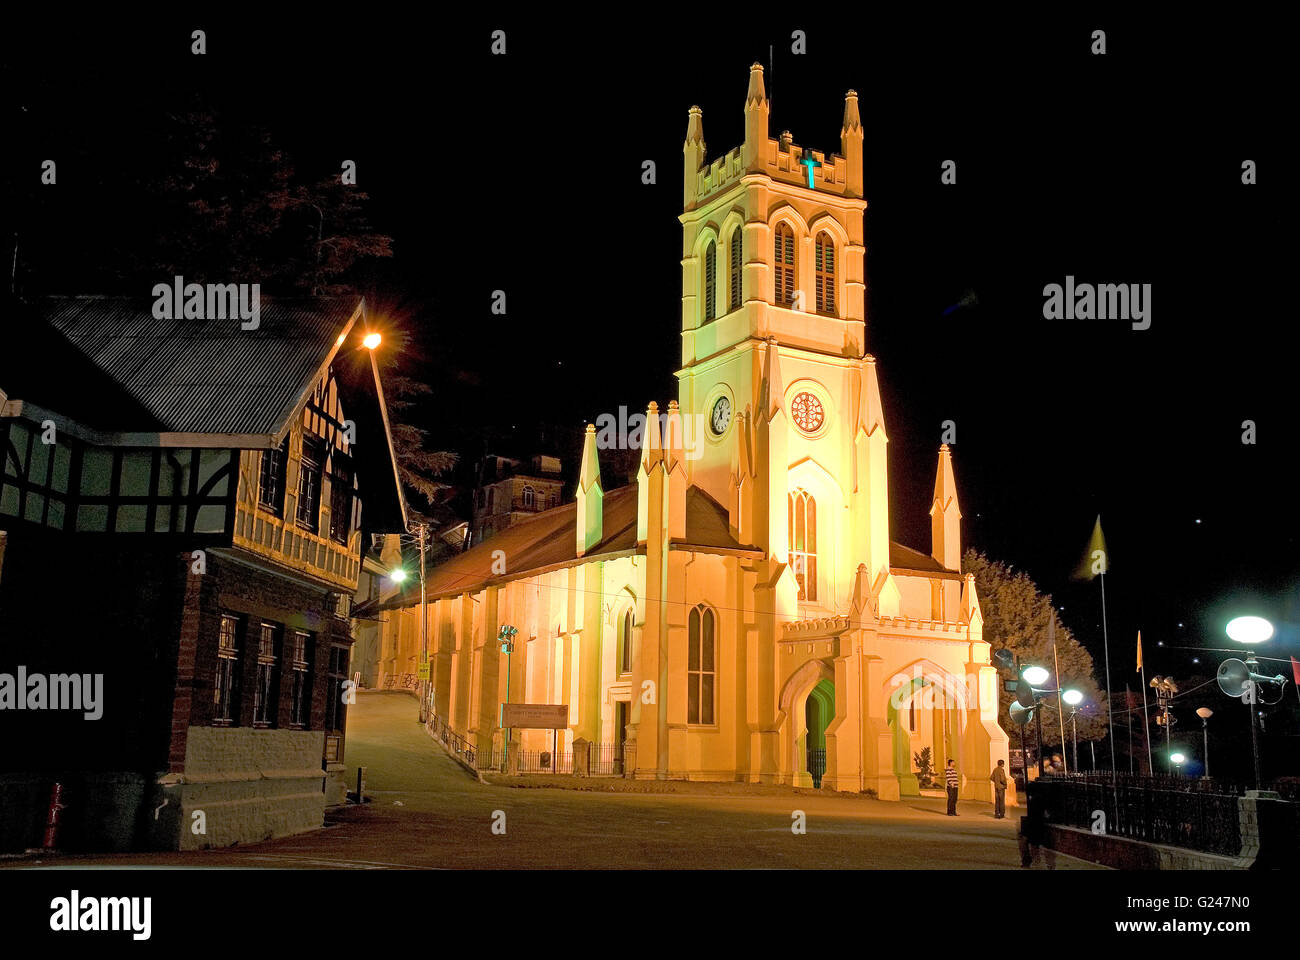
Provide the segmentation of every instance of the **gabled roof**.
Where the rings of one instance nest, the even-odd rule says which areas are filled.
[[[912,574],[939,579],[963,579],[962,574],[958,571],[948,569],[932,556],[891,541],[889,557],[891,572],[902,574]]]
[[[372,351],[359,348],[347,336],[365,313],[361,298],[260,299],[259,328],[243,331],[239,320],[157,320],[150,300],[103,296],[49,297],[30,303],[7,301],[7,348],[0,351],[0,384],[6,416],[55,417],[60,429],[93,444],[109,446],[163,446],[268,449],[278,445],[317,384],[331,366],[342,388],[345,414],[356,423],[357,442],[353,449],[369,532],[405,531],[405,507],[382,387]]]
[[[509,582],[552,568],[635,550],[637,546],[638,485],[630,484],[603,494],[602,540],[579,559],[576,544],[576,504],[572,502],[515,523],[459,555],[431,569],[426,576],[426,592],[428,599],[477,591],[488,585]],[[685,548],[698,547],[735,550],[756,550],[738,543],[729,532],[727,511],[698,487],[687,489]],[[363,615],[374,611],[408,606],[419,601],[419,583],[408,580],[402,592],[383,602],[358,608]],[[502,553],[505,557],[506,574],[493,571]]]
[[[274,299],[262,296],[258,329],[242,330],[239,320],[155,319],[150,300],[101,296],[46,297],[29,306],[26,316],[10,326],[20,338],[0,365],[0,383],[11,397],[54,410],[97,432],[102,442],[113,442],[111,435],[209,434],[248,439],[282,435],[293,413],[338,348],[337,341],[363,313],[360,298]]]

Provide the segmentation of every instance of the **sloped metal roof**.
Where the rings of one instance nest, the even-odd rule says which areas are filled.
[[[360,305],[358,299],[261,299],[258,329],[243,331],[239,320],[155,319],[151,301],[101,296],[45,298],[36,307],[39,317],[108,381],[120,388],[121,398],[100,396],[77,418],[101,430],[209,434],[271,435],[282,427],[315,378]],[[67,367],[62,361],[63,351],[26,357],[24,363],[49,364],[44,380],[64,383],[58,395],[67,396]]]

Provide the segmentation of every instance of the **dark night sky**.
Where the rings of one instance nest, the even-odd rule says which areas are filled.
[[[702,106],[710,160],[740,143],[748,66],[775,45],[772,134],[790,128],[797,144],[838,152],[844,90],[858,89],[866,135],[868,348],[879,359],[889,435],[894,538],[928,549],[928,505],[942,420],[957,422],[955,461],[968,543],[1029,573],[1065,607],[1064,620],[1100,655],[1098,589],[1066,581],[1100,512],[1114,562],[1106,587],[1116,685],[1131,677],[1133,633],[1142,629],[1153,672],[1191,670],[1155,642],[1222,645],[1227,614],[1249,608],[1283,624],[1277,649],[1300,653],[1299,569],[1292,490],[1294,321],[1288,295],[1294,246],[1281,221],[1295,200],[1283,138],[1294,117],[1282,73],[1287,33],[1252,14],[1249,30],[1222,24],[1155,29],[1117,21],[957,21],[931,16],[905,24],[862,17],[843,28],[773,21],[753,30],[699,26],[690,31],[571,15],[551,23],[511,21],[416,25],[397,17],[285,26],[201,17],[141,26],[13,31],[6,54],[7,186],[41,269],[66,278],[66,292],[89,292],[98,251],[131,242],[130,200],[139,167],[167,159],[137,155],[164,112],[197,90],[230,123],[265,123],[303,172],[322,177],[355,158],[376,227],[394,237],[395,257],[373,273],[373,294],[410,333],[414,367],[435,385],[434,440],[472,455],[481,437],[544,421],[577,426],[605,412],[673,397],[679,356],[680,152],[690,105]],[[1137,333],[1124,321],[1044,321],[1041,288],[1069,274],[1082,281],[1153,284],[1153,327]],[[58,195],[33,185],[44,157],[61,158]],[[1090,56],[1088,34],[1098,24],[1108,30],[1109,54]],[[189,30],[208,29],[208,56],[189,55]],[[509,55],[488,56],[488,33],[507,29]],[[808,30],[808,55],[790,55],[790,30]],[[508,317],[489,314],[491,290],[508,292]],[[1260,184],[1240,184],[1241,160],[1258,162]],[[958,185],[939,184],[940,162],[957,160]],[[1257,421],[1258,445],[1241,444],[1242,420]],[[658,185],[640,183],[643,160],[657,161]],[[969,289],[979,305],[943,315]]]

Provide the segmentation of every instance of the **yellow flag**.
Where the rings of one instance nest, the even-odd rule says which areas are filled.
[[[1079,566],[1073,575],[1075,580],[1090,580],[1099,575],[1109,572],[1109,558],[1098,514],[1086,552]]]
[[[1142,649],[1140,630],[1137,637],[1137,652],[1135,672],[1141,672],[1143,666]]]

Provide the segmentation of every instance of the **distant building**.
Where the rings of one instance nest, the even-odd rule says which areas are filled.
[[[243,331],[238,320],[156,320],[148,302],[77,296],[10,306],[0,374],[0,738],[5,747],[0,786],[0,850],[37,845],[54,783],[61,785],[64,808],[58,847],[67,850],[186,849],[253,841],[320,827],[325,805],[342,799],[352,599],[358,584],[365,535],[405,528],[405,512],[375,359],[360,343],[366,309],[360,300],[262,301],[258,329]],[[98,687],[98,717],[52,702],[53,685],[39,698],[30,678],[40,676],[82,696]],[[28,677],[24,710],[15,703],[14,677]]]
[[[563,498],[562,464],[558,456],[536,455],[527,461],[490,454],[480,462],[473,503],[470,545],[483,541],[520,520],[561,505]]]

